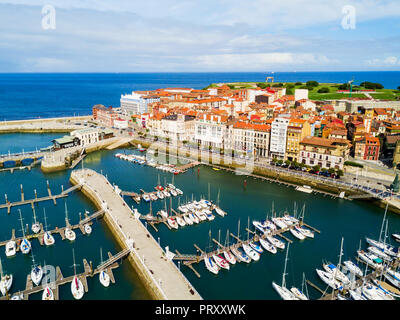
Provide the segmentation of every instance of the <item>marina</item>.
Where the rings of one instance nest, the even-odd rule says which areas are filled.
[[[223,219],[217,218],[210,223],[200,224],[179,228],[180,232],[171,232],[169,228],[158,228],[158,232],[149,227],[148,233],[154,238],[156,243],[160,241],[162,247],[169,246],[170,251],[184,253],[193,252],[193,243],[204,252],[219,254],[217,250],[206,250],[203,241],[206,241],[209,229],[212,228],[214,234],[218,230],[232,230],[231,234],[238,235],[234,231],[239,217],[238,213],[247,212],[249,203],[254,204],[257,198],[265,197],[267,205],[262,208],[257,204],[249,214],[253,220],[265,217],[265,207],[270,205],[272,200],[276,203],[277,216],[281,216],[285,211],[285,206],[280,203],[284,191],[286,198],[290,192],[290,188],[280,185],[265,183],[263,179],[254,179],[247,177],[232,175],[226,170],[215,171],[211,167],[200,165],[198,170],[188,170],[185,175],[174,175],[176,184],[187,195],[194,194],[198,200],[202,195],[207,194],[207,188],[210,183],[214,194],[207,199],[215,199],[217,190],[221,189],[221,196],[220,206],[229,214]],[[229,286],[227,282],[232,281],[232,277],[243,277],[252,281],[252,275],[246,273],[244,268],[251,267],[254,274],[260,274],[265,265],[272,263],[278,266],[283,266],[284,254],[270,254],[269,252],[261,254],[261,259],[255,263],[238,263],[230,268],[229,272],[220,273],[217,277],[205,269],[202,262],[197,264],[195,259],[202,259],[200,251],[196,254],[176,254],[173,260],[176,266],[193,286],[201,293],[201,297],[208,299],[214,297],[228,297],[234,294],[236,298],[241,295],[235,288],[231,288],[232,293],[220,290],[219,286],[223,284]],[[342,199],[334,199],[322,197],[317,194],[313,194],[317,202],[312,202],[306,200],[309,195],[305,193],[292,191],[296,196],[290,194],[291,200],[301,203],[307,201],[307,223],[311,226],[318,226],[318,229],[324,231],[313,241],[306,240],[300,241],[293,237],[290,231],[275,235],[286,243],[291,242],[291,254],[306,255],[309,250],[315,250],[315,246],[322,248],[321,242],[332,244],[330,240],[332,236],[332,227],[326,223],[336,225],[326,214],[337,207],[355,207],[362,211],[364,219],[370,217],[367,212],[371,210],[359,202],[349,202]],[[135,177],[134,181],[128,178],[122,178],[118,172],[122,170],[128,170],[122,162],[113,161],[113,153],[108,155],[106,150],[90,154],[84,159],[84,166],[92,168],[98,172],[103,171],[108,177],[110,183],[115,184],[122,190],[137,190],[141,193],[140,188],[144,191],[151,190],[157,185],[157,179],[158,171],[151,167],[131,166],[128,172]],[[9,194],[10,190],[19,189],[21,182],[24,187],[24,192],[28,191],[32,194],[35,187],[21,179],[15,174],[22,175],[23,171],[17,171],[13,174],[15,181],[6,189],[2,188],[0,192]],[[271,276],[267,276],[264,287],[266,291],[264,295],[256,288],[254,289],[257,294],[272,299],[278,298],[272,288],[268,289],[271,284],[267,279],[279,279],[282,274],[282,269],[278,268],[277,272],[272,271]],[[125,200],[128,206],[137,208],[138,212],[149,213],[149,203],[141,200],[138,204],[127,194]],[[160,201],[151,201],[154,215],[164,208],[164,198]],[[307,262],[296,257],[296,269],[306,271],[311,262]],[[318,278],[313,275],[309,274],[307,280],[320,286]],[[319,299],[322,295],[317,291],[310,290],[310,298]],[[36,207],[48,204],[54,205],[52,201],[43,201],[35,204],[35,211],[40,212]],[[171,197],[174,210],[179,213],[176,209],[179,205],[177,197]],[[63,180],[51,181],[51,185],[61,186],[67,183]],[[161,172],[161,181],[165,177],[171,182],[171,173]],[[396,231],[395,225],[396,217],[391,213],[390,217],[394,224],[390,230]],[[93,294],[102,295],[100,287],[94,294],[90,289],[84,296]],[[69,201],[76,201],[75,197],[81,193],[70,192],[73,197],[68,197]],[[54,207],[60,209],[59,213],[63,219],[63,205]],[[326,209],[326,205],[318,207],[319,203],[330,203],[330,208]],[[52,231],[56,226],[64,227],[62,223],[53,224]],[[223,246],[225,241],[218,241],[217,237],[212,237]],[[243,179],[247,179],[247,187],[243,187]],[[243,243],[247,242],[246,237],[239,237]],[[101,155],[102,163],[94,161]],[[141,220],[150,227],[148,219]],[[230,235],[231,247],[235,238]],[[186,260],[182,258],[181,261],[175,257],[186,256]],[[122,284],[118,280],[115,291]],[[19,202],[14,193],[13,202]],[[32,244],[40,247],[39,242],[34,241]],[[39,194],[44,191],[38,186]],[[81,208],[76,208],[72,211],[78,212]],[[48,217],[54,216],[49,210]],[[61,241],[56,241],[56,246],[60,245]],[[95,212],[99,209],[91,209],[90,212]],[[32,294],[29,299],[34,298],[36,294]],[[373,209],[378,216],[380,212]],[[291,270],[289,274],[297,275]],[[322,216],[326,217],[326,221],[321,219]],[[47,187],[46,183],[42,183],[43,187]],[[246,195],[251,192],[254,196]],[[70,223],[75,226],[78,222]],[[201,277],[196,276],[195,270]],[[8,264],[6,260],[5,265],[7,269]],[[37,174],[35,170],[30,173]],[[250,232],[252,240],[254,235]],[[95,235],[99,232],[96,228]],[[185,263],[189,262],[186,269]],[[16,287],[16,292],[21,288]],[[29,200],[35,197],[29,196]],[[7,232],[9,236],[11,228]],[[85,241],[77,238],[77,241]],[[315,261],[315,257],[309,260]],[[220,285],[214,285],[215,281]],[[227,194],[233,195],[228,198]],[[119,149],[114,152],[121,152]],[[168,186],[164,182],[163,186]],[[69,240],[64,242],[68,244]],[[231,203],[226,199],[230,199]],[[216,245],[214,241],[210,240]]]

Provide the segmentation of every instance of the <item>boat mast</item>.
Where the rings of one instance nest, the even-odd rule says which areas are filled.
[[[238,221],[238,231],[237,236],[239,240],[240,238],[240,218]]]
[[[101,259],[100,264],[104,263],[103,262],[102,253],[102,247],[100,247],[100,257]]]
[[[66,218],[65,216],[66,225],[68,225],[68,214],[66,200],[65,202],[65,210]]]
[[[385,210],[383,219],[380,232],[379,238],[379,242],[381,242],[382,234],[383,230],[386,217],[388,206],[388,202],[385,209]]]
[[[332,281],[333,281],[333,288],[335,285],[335,281],[337,273],[337,271],[341,263],[341,260],[343,252],[343,243],[344,239],[342,236],[341,241],[341,245],[340,249],[339,260],[338,264],[335,269]],[[332,300],[333,298],[333,297],[335,289],[333,289],[332,292]]]
[[[25,238],[25,234],[23,225],[23,221],[21,211],[22,210],[18,209],[20,217],[21,225],[21,229],[23,234],[23,238]]]
[[[248,215],[248,223],[247,232],[248,236],[247,240],[249,241],[249,219],[250,219]]]
[[[285,275],[286,277],[286,270],[288,258],[288,254],[290,243],[288,243],[286,255],[285,259],[284,270],[282,277],[282,282],[281,286],[284,288],[286,288]]]
[[[47,222],[45,208],[43,208],[44,213],[45,227],[46,233],[47,231]]]
[[[208,183],[208,200],[210,200],[210,183]]]
[[[219,201],[220,193],[220,189],[218,190],[217,201],[217,205],[219,208]]]
[[[0,257],[0,267],[1,279],[3,279],[4,275],[3,276],[3,271],[1,259]]]
[[[37,223],[35,211],[35,210],[34,206],[32,209],[33,209],[34,220],[34,224],[36,224]]]
[[[73,255],[73,260],[74,274],[76,277],[76,266],[75,261],[74,248],[72,249]]]

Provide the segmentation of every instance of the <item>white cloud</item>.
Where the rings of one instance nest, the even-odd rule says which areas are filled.
[[[373,66],[382,67],[393,66],[400,65],[400,59],[394,56],[389,56],[385,58],[376,58],[368,60],[366,60],[366,64]]]

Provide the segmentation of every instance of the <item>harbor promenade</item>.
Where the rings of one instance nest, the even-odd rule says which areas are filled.
[[[154,299],[167,300],[198,300],[202,299],[194,288],[156,241],[129,207],[120,195],[121,190],[116,186],[112,186],[108,180],[102,175],[90,169],[83,169],[79,170],[74,170],[71,174],[71,184],[82,184],[81,191],[100,209],[105,211],[104,219],[113,233],[119,243],[124,249],[129,248],[130,250],[129,259],[141,279]]]

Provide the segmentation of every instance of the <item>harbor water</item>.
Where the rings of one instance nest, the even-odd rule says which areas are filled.
[[[272,204],[278,215],[286,211],[292,213],[296,202],[297,214],[305,204],[305,222],[321,231],[314,239],[297,240],[289,232],[284,235],[294,241],[290,246],[286,280],[287,286],[301,287],[303,275],[323,290],[327,287],[317,276],[315,268],[321,269],[323,259],[337,264],[341,237],[344,237],[344,259],[354,259],[361,240],[362,248],[366,249],[365,236],[378,238],[384,211],[368,202],[333,199],[327,196],[297,192],[294,188],[267,182],[202,165],[175,176],[148,166],[136,164],[116,158],[115,153],[142,154],[133,148],[110,151],[98,151],[90,154],[84,159],[83,166],[100,172],[107,176],[111,183],[117,184],[122,190],[137,192],[141,189],[152,192],[158,183],[173,183],[185,193],[181,197],[172,199],[172,208],[177,209],[178,205],[193,199],[208,198],[216,203],[218,194],[220,207],[229,214],[223,218],[217,215],[214,220],[191,226],[187,226],[171,231],[164,224],[157,225],[158,232],[148,225],[148,229],[162,247],[188,254],[196,254],[195,243],[204,251],[216,248],[209,235],[225,244],[227,231],[237,234],[240,219],[240,238],[247,239],[246,228],[250,219],[250,229],[254,230],[251,220],[262,219],[271,214]],[[271,286],[272,281],[281,283],[286,251],[279,251],[274,255],[264,251],[259,261],[246,264],[242,263],[231,266],[229,271],[221,270],[217,276],[208,272],[203,263],[192,265],[201,274],[200,279],[186,266],[176,264],[204,299],[280,299]],[[83,272],[82,258],[92,262],[95,267],[100,261],[100,247],[105,260],[107,252],[117,253],[120,249],[103,221],[94,222],[92,235],[83,235],[76,229],[77,239],[72,243],[55,235],[56,243],[51,247],[40,246],[36,239],[32,241],[34,255],[37,262],[60,266],[64,276],[73,274],[72,248],[75,249],[77,272]],[[57,173],[43,174],[37,166],[32,171],[20,170],[0,173],[0,203],[4,202],[5,192],[10,202],[20,200],[20,184],[24,187],[25,199],[33,198],[35,188],[39,197],[47,195],[46,184],[47,179],[54,194],[61,192],[61,185],[69,187],[70,170]],[[89,292],[85,294],[84,299],[146,299],[150,297],[126,259],[114,272],[116,283],[107,288],[103,288],[96,277],[88,279]],[[79,212],[89,211],[94,213],[95,207],[78,190],[65,199],[58,199],[56,207],[51,201],[39,203],[35,208],[38,220],[44,223],[43,212],[45,207],[49,229],[65,226],[65,214],[64,201],[67,205],[69,221],[73,224],[79,222]],[[10,147],[18,145],[19,151],[48,146],[57,134],[9,134],[0,136],[0,153],[7,153]],[[13,292],[24,289],[27,275],[31,269],[31,258],[20,253],[12,258],[6,258],[3,246],[0,253],[5,271],[14,274]],[[11,229],[15,228],[17,237],[21,235],[21,225],[17,208],[12,208],[9,216],[5,208],[0,211],[0,241],[11,238]],[[400,216],[388,212],[389,226],[388,235],[400,230]],[[32,225],[33,215],[31,205],[20,207],[25,224]],[[128,205],[135,207],[143,214],[149,213],[150,205],[142,201],[138,206],[131,198],[125,197]],[[153,201],[152,208],[154,214],[166,205],[169,210],[170,199]],[[60,299],[73,299],[68,284],[60,287]],[[318,298],[321,294],[308,286],[308,292],[311,298]],[[30,299],[40,298],[39,293]],[[230,236],[230,243],[236,241]]]

